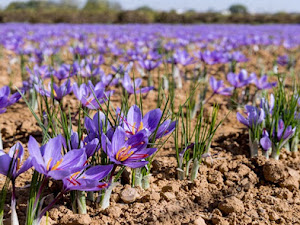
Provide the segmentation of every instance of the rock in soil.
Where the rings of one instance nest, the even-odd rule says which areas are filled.
[[[242,201],[237,198],[233,196],[226,199],[218,205],[218,207],[223,213],[228,214],[235,212],[236,213],[243,213],[244,211],[244,206]]]
[[[136,201],[139,196],[139,195],[136,189],[131,187],[129,187],[125,188],[125,189],[121,191],[120,197],[124,203],[132,203]]]
[[[264,177],[266,180],[274,183],[278,183],[287,177],[287,173],[283,164],[279,161],[273,160],[272,159],[266,163],[263,167],[263,171]]]
[[[194,222],[194,225],[206,225],[206,224],[205,220],[201,217],[197,218]]]

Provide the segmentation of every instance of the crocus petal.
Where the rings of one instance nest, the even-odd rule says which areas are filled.
[[[155,109],[150,111],[144,116],[144,117],[142,121],[143,122],[143,126],[149,130],[151,132],[155,131],[159,123],[162,116],[162,113],[160,109]]]
[[[127,121],[124,122],[124,126],[125,130],[131,131],[134,130],[133,134],[134,133],[136,133],[136,131],[139,127],[142,120],[142,114],[138,106],[134,105],[129,109],[127,116]]]
[[[44,159],[43,159],[39,145],[35,139],[31,136],[30,136],[28,144],[28,150],[30,155],[34,160],[37,163],[41,165],[44,165]]]
[[[132,162],[128,161],[130,162],[125,162],[122,164],[131,168],[139,168],[144,167],[147,163],[148,165],[148,161],[136,161]]]
[[[19,175],[25,172],[32,167],[32,158],[30,157],[28,158],[27,158],[25,162],[24,162],[22,166],[17,172],[14,178],[18,177]]]
[[[81,177],[85,177],[87,179],[94,179],[98,181],[102,180],[104,178],[112,171],[113,167],[112,163],[111,165],[100,165],[94,166],[85,171],[81,176]]]
[[[264,136],[266,137],[261,138],[260,143],[262,147],[265,151],[267,151],[272,147],[272,143],[268,136]]]
[[[237,114],[237,120],[241,123],[249,127],[249,121],[242,116],[238,111]]]
[[[7,176],[8,174],[9,169],[11,162],[12,158],[2,150],[0,150],[1,151],[0,160],[0,174],[5,175],[3,176]]]
[[[46,145],[45,145],[43,158],[44,158],[45,163],[49,164],[51,166],[48,168],[52,168],[62,157],[61,151],[62,147],[62,137],[63,136],[59,135],[57,137],[50,139]]]
[[[124,148],[125,142],[125,138],[126,136],[125,132],[123,128],[119,126],[120,127],[117,127],[113,136],[112,141],[112,153],[115,155],[123,146]]]

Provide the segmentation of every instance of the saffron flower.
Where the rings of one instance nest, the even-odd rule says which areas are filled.
[[[7,86],[5,86],[0,89],[0,114],[5,113],[7,109],[6,108],[12,105],[18,101],[21,97],[21,94],[19,92],[13,93],[15,94],[10,95],[11,93],[10,88]]]
[[[97,138],[100,140],[101,140],[101,136],[106,130],[106,135],[111,139],[113,132],[112,126],[111,125],[104,114],[100,111],[93,116],[93,119],[89,118],[90,117],[85,117],[84,124],[88,134],[86,138],[84,140],[85,143],[93,141],[96,137]]]
[[[32,163],[36,171],[40,173],[45,175],[46,177],[50,177],[56,180],[61,180],[66,177],[70,175],[83,169],[85,166],[87,159],[87,157],[84,149],[75,149],[68,152],[62,157],[62,149],[64,141],[63,137],[60,135],[56,137],[49,140],[48,143],[40,147],[36,140],[31,136],[28,143],[28,150],[32,159]]]
[[[105,89],[102,87],[97,87],[99,86],[94,87],[89,81],[88,85],[86,84],[82,84],[79,88],[76,82],[73,86],[73,92],[77,98],[82,104],[84,106],[90,109],[98,109],[100,108],[99,103],[102,104],[107,100],[108,96],[112,94],[113,92],[111,91],[105,92]],[[95,97],[96,95],[96,99]]]
[[[280,66],[284,66],[288,65],[289,61],[289,59],[288,55],[281,55],[283,56],[278,56],[277,61],[277,62]]]
[[[52,97],[58,101],[61,101],[63,97],[71,93],[72,89],[72,87],[70,83],[70,80],[66,80],[61,86],[56,85],[53,81],[53,84],[51,81],[48,85],[48,90],[44,89],[41,85],[35,85],[36,90],[43,96]]]
[[[283,140],[283,141],[287,141],[289,139],[294,135],[296,128],[292,128],[292,126],[291,125],[285,128],[285,125],[282,119],[280,119],[277,126],[277,137],[278,141]]]
[[[241,70],[239,74],[236,74],[231,72],[227,74],[227,79],[230,84],[234,87],[236,88],[240,88],[245,86],[249,84],[252,80],[252,77],[248,77],[247,71],[243,69],[244,70]]]
[[[90,167],[89,169],[76,172],[67,177],[63,179],[64,192],[71,191],[71,190],[86,191],[98,191],[108,187],[110,185],[109,184],[105,182],[100,182],[112,171],[113,167],[113,164],[109,165],[101,165]]]
[[[273,94],[271,94],[270,97],[269,104],[266,99],[266,98],[263,97],[261,100],[260,107],[261,108],[265,111],[265,114],[269,113],[272,114],[274,108],[275,102],[275,98]]]
[[[213,91],[213,94],[218,94],[225,95],[227,96],[232,94],[233,88],[234,87],[225,87],[223,80],[218,81],[212,76],[210,79],[210,85]]]
[[[22,173],[26,171],[32,166],[30,157],[26,160],[25,161],[21,167],[21,163],[23,162],[24,156],[24,151],[22,146],[19,142],[12,147],[10,149],[8,154],[6,153],[2,150],[0,150],[0,174],[2,174],[9,177],[13,180],[14,180]]]
[[[105,151],[109,158],[112,162],[119,165],[123,165],[127,166],[131,168],[139,168],[144,166],[148,163],[145,159],[155,153],[157,149],[155,148],[147,148],[148,138],[145,132],[139,132],[135,135],[128,138],[125,131],[122,127],[118,126],[114,133],[111,142],[103,133],[101,142],[103,150]]]
[[[69,144],[69,149],[84,149],[86,153],[87,157],[88,158],[92,156],[100,147],[99,144],[99,140],[98,138],[94,138],[91,140],[86,139],[83,141],[79,140],[78,133],[72,131]]]
[[[138,61],[141,67],[148,71],[154,70],[156,68],[161,64],[161,61],[159,61],[148,59],[142,59],[144,60],[140,60]]]
[[[168,61],[169,63],[173,63],[177,65],[178,64],[185,66],[189,65],[194,63],[194,58],[189,55],[187,51],[176,51],[173,55]]]
[[[126,74],[125,72],[124,77],[122,83],[122,84],[124,88],[129,94],[140,93],[146,93],[154,89],[154,87],[153,86],[141,88],[140,87],[142,83],[142,79],[140,78],[136,78],[133,82],[127,72]]]
[[[271,89],[272,88],[276,86],[277,84],[277,82],[268,82],[268,77],[267,75],[263,75],[261,78],[257,78],[256,74],[254,73],[253,72],[250,76],[252,79],[252,83],[254,83],[258,89],[259,90]]]
[[[157,139],[162,137],[170,133],[175,129],[176,124],[175,120],[173,123],[170,119],[165,121],[160,125],[159,124],[162,116],[162,112],[159,108],[150,111],[146,113],[144,117],[142,115],[141,111],[138,106],[134,105],[129,109],[129,110],[126,118],[122,117],[121,118],[123,123],[123,127],[127,136],[131,136],[136,134],[139,132],[145,132],[146,135],[151,139],[155,132],[157,128],[156,137],[155,138]],[[159,125],[158,129],[157,129],[158,124]]]
[[[239,122],[245,125],[249,128],[254,128],[258,125],[262,123],[265,117],[265,113],[264,113],[263,109],[257,109],[259,108],[252,106],[248,105],[246,106],[245,107],[246,111],[245,113],[247,116],[247,118],[243,117],[238,111],[237,114],[237,118]]]
[[[272,148],[272,143],[269,137],[269,135],[266,129],[264,129],[263,132],[262,137],[260,141],[261,147],[262,145],[263,150],[267,151],[271,150],[269,149]]]

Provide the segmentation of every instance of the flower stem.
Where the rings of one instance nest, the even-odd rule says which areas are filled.
[[[276,160],[280,160],[279,159],[280,152],[275,145],[274,146],[273,144],[272,149],[271,157]]]
[[[142,175],[141,168],[137,168],[133,170],[135,171],[134,174],[134,187],[141,187],[142,185],[142,180],[143,176]]]
[[[292,137],[291,151],[293,152],[297,152],[298,151],[299,139],[299,134],[297,133],[296,132],[293,138]]]
[[[40,222],[42,218],[48,210],[49,210],[55,205],[58,200],[61,200],[59,199],[63,196],[64,192],[60,192],[52,202],[42,210],[38,217],[38,222],[39,222]],[[38,223],[36,223],[38,224],[40,224]]]
[[[150,180],[151,174],[150,173],[148,174],[144,176],[143,175],[142,182],[142,188],[144,189],[148,189],[150,186]]]
[[[17,217],[16,206],[16,197],[15,186],[15,182],[16,181],[12,180],[12,189],[11,204],[11,224],[14,225],[19,225],[18,216]]]
[[[196,157],[193,161],[193,165],[191,173],[191,181],[195,180],[197,177],[199,168],[199,164],[200,164],[198,159]]]
[[[116,183],[111,183],[109,187],[104,191],[104,195],[100,204],[101,208],[101,209],[105,209],[109,207],[110,203],[110,197],[113,189],[116,185]]]
[[[86,201],[85,192],[83,191],[76,191],[76,196],[77,206],[78,214],[87,214]]]
[[[258,139],[254,138],[256,139],[252,140],[251,133],[249,130],[249,141],[250,153],[251,157],[254,157],[258,155],[258,151],[259,143]]]
[[[49,178],[45,177],[42,183],[39,188],[38,192],[35,198],[35,201],[33,206],[33,210],[36,211],[37,207],[37,205],[38,203],[44,188],[45,188],[46,185],[48,181],[48,179]]]

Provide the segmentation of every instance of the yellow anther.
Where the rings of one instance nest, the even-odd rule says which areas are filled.
[[[132,134],[136,134],[135,133],[136,126],[135,128],[136,125],[136,122],[134,122],[132,128]]]
[[[80,172],[81,171],[74,173],[70,176],[70,179],[72,179],[77,176]]]
[[[57,161],[55,165],[50,169],[52,170],[57,170],[57,169],[60,165],[62,163],[63,159],[62,159],[58,161]]]
[[[140,125],[138,129],[138,131],[142,130],[143,128],[143,122],[141,120]]]
[[[53,88],[53,96],[56,97],[57,97],[57,94],[55,90]]]
[[[51,157],[47,164],[47,171],[51,170],[50,169],[50,165],[52,161],[52,159]]]
[[[17,161],[16,170],[19,170],[20,166],[20,158],[18,158]]]
[[[119,161],[121,161],[121,162],[126,160],[127,159],[134,153],[133,151],[129,152],[131,148],[131,146],[127,146],[129,147],[124,147],[119,150],[116,155],[116,159]]]

